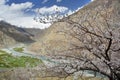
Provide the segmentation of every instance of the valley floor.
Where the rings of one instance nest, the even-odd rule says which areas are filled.
[[[57,63],[53,61],[57,61],[52,59],[51,59],[45,56],[40,56],[28,53],[28,51],[24,49],[26,48],[23,46],[15,46],[15,47],[3,49],[0,50],[0,80],[108,80],[106,79],[102,79],[98,77],[94,78],[96,77],[91,76],[87,77],[88,76],[81,78],[82,77],[77,77],[77,79],[75,79],[74,75],[72,75],[66,78],[50,77],[45,76],[48,74],[48,75],[53,73],[55,72],[48,73],[50,72],[45,71],[46,66],[52,67],[51,66]],[[25,65],[28,64],[30,65]]]

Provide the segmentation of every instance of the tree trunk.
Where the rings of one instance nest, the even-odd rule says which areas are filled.
[[[113,73],[111,73],[111,77],[109,77],[109,80],[120,80],[120,74],[116,74],[116,75]]]
[[[112,77],[108,79],[110,80],[115,80],[112,78]]]

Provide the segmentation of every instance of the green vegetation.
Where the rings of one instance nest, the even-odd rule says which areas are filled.
[[[0,55],[2,54],[6,54],[8,53],[2,50],[0,50]]]
[[[13,50],[19,52],[23,52],[25,50],[23,48],[25,47],[16,47],[18,48],[13,48]]]
[[[26,56],[22,56],[20,57],[12,56],[12,55],[7,53],[7,52],[0,50],[0,68],[7,68],[20,67],[32,67],[37,66],[37,65],[42,63],[43,62],[39,59]]]

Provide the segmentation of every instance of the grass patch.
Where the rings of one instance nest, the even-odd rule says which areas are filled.
[[[13,48],[14,51],[19,52],[23,52],[24,51],[24,47],[16,47],[18,48]]]
[[[17,57],[13,56],[10,54],[1,54],[0,57],[0,68],[7,68],[20,67],[32,67],[37,66],[37,65],[42,63],[43,62],[39,59],[33,58],[26,56]]]
[[[2,50],[0,50],[0,56],[1,54],[5,54],[8,53]]]

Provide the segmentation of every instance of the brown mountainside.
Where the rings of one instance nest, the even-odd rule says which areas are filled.
[[[42,40],[42,38],[45,34],[47,30],[47,28],[45,29],[33,28],[24,28],[25,31],[33,36],[33,38],[35,41],[39,41],[41,38]]]
[[[101,15],[105,17],[107,17],[105,18],[111,20],[111,23],[110,24],[115,27],[119,27],[120,25],[119,20],[120,22],[120,0],[94,0],[94,1],[85,6],[77,12],[73,14],[66,18],[67,21],[68,19],[78,23],[85,23],[84,25],[87,27],[89,27],[85,22],[85,19],[89,20],[89,21],[93,26],[97,26],[97,23],[103,22],[104,23],[103,19],[100,17]],[[77,41],[75,40],[71,40],[70,36],[65,36],[64,34],[58,33],[60,31],[67,30],[69,34],[70,29],[70,25],[65,22],[57,22],[55,23],[48,28],[45,35],[42,39],[41,41],[35,42],[35,43],[31,45],[29,49],[35,52],[40,53],[41,53],[41,52],[46,54],[47,53],[51,53],[50,51],[51,49],[60,51],[62,50],[64,50],[69,49],[67,48],[71,46],[69,45],[71,42],[72,41],[77,44]],[[106,24],[104,24],[100,27],[103,27],[103,30]],[[94,16],[97,16],[97,19],[95,19],[96,17]]]

